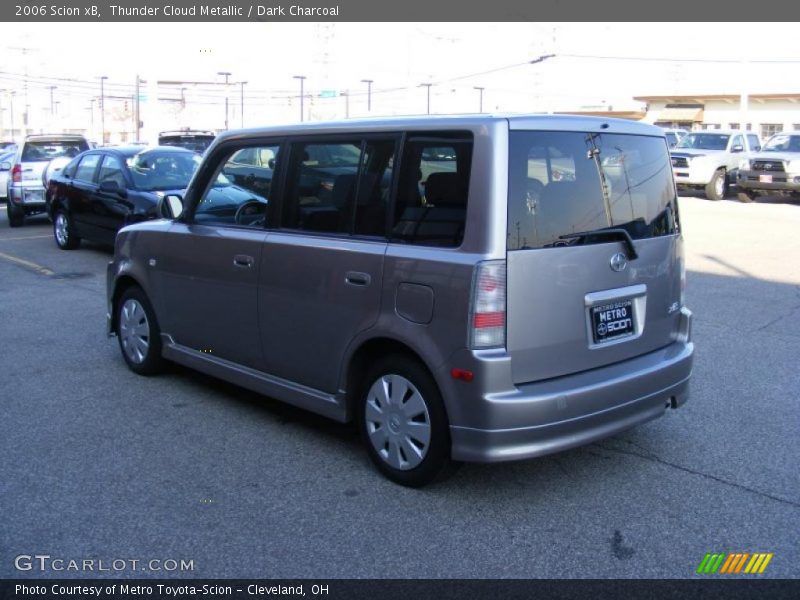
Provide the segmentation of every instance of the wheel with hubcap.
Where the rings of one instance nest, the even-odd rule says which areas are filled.
[[[124,359],[131,370],[140,375],[152,375],[163,371],[165,361],[161,355],[162,346],[160,336],[160,330],[151,305],[141,288],[135,286],[127,289],[122,295],[117,304],[117,329],[120,348]]]
[[[723,167],[715,172],[710,182],[706,185],[705,189],[706,197],[711,200],[719,200],[724,199],[727,194],[728,190],[727,174]]]
[[[76,249],[80,244],[80,238],[74,232],[72,221],[67,212],[63,210],[58,210],[55,216],[53,223],[55,241],[60,249],[67,250]]]
[[[434,480],[445,471],[450,462],[450,438],[447,417],[438,387],[430,374],[419,362],[402,355],[393,355],[379,360],[367,371],[359,400],[358,413],[359,427],[370,457],[382,473],[394,482],[411,487],[420,487]]]

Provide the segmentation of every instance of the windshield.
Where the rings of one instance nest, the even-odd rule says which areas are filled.
[[[84,140],[60,141],[38,141],[25,141],[21,159],[24,162],[50,161],[55,158],[64,157],[71,158],[88,149],[88,145]]]
[[[800,152],[800,135],[790,135],[780,134],[773,136],[767,141],[762,149],[762,152]]]
[[[165,136],[159,137],[159,145],[185,148],[197,153],[202,154],[208,148],[215,138],[214,136],[194,135],[175,135],[173,136]]]
[[[676,216],[675,191],[667,148],[663,138],[649,136],[568,132],[512,132],[510,138],[507,249],[514,250],[540,248],[580,243],[579,239],[566,240],[561,237],[581,232],[612,228],[625,229],[634,240],[676,233]]]
[[[689,133],[677,144],[676,148],[718,150],[726,150],[730,136],[725,134],[703,133]]]

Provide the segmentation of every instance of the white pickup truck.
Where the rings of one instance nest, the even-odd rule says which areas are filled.
[[[689,133],[670,151],[674,175],[678,189],[703,189],[707,198],[711,200],[724,199],[728,192],[729,184],[736,181],[737,171],[742,158],[761,149],[761,142],[755,133],[734,130],[708,130]]]

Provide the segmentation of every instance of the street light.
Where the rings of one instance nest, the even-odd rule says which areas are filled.
[[[225,116],[224,125],[226,131],[229,126],[229,106],[228,89],[229,77],[231,76],[231,72],[218,72],[217,74],[225,77]]]
[[[241,127],[244,128],[244,86],[249,82],[245,81],[239,82],[241,87],[240,90],[240,99]]]
[[[367,83],[368,90],[368,112],[371,112],[371,88],[372,84],[374,81],[370,79],[362,79],[361,82],[366,83]]]
[[[104,145],[106,143],[105,138],[105,120],[104,89],[104,81],[109,78],[106,76],[100,76],[101,98],[100,97],[101,120],[101,128],[102,132],[101,139],[101,145]]]
[[[299,76],[293,76],[294,79],[300,80],[300,121],[303,122],[304,120],[304,83],[306,76],[301,75]]]
[[[483,93],[485,88],[480,86],[473,86],[475,90],[479,91],[479,113],[483,113]]]
[[[430,89],[433,84],[431,83],[422,83],[418,85],[420,86],[418,87],[426,87],[427,89],[427,113],[429,116],[430,112]]]

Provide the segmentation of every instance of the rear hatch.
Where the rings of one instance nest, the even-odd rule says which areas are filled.
[[[507,250],[507,349],[511,357],[514,383],[535,381],[592,369],[647,353],[670,344],[677,330],[682,299],[683,258],[675,192],[667,144],[662,136],[564,131],[510,131]]]
[[[24,187],[43,185],[43,174],[50,161],[57,158],[63,158],[70,159],[88,149],[88,143],[82,138],[54,138],[50,139],[38,138],[25,141],[20,158],[21,168],[21,182]]]

